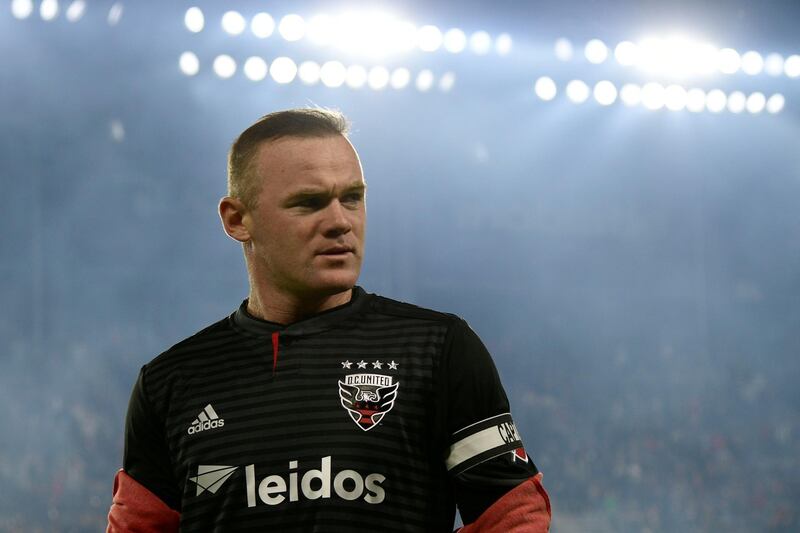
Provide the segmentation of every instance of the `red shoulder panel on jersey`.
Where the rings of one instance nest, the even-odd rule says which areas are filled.
[[[542,474],[540,473],[525,481],[510,491],[491,506],[475,521],[458,530],[458,533],[546,533],[549,529],[551,518],[551,510],[549,498],[541,483]]]
[[[166,505],[163,501],[122,470],[118,470],[114,483],[112,504],[108,516],[107,533],[175,533],[179,532],[180,514]]]

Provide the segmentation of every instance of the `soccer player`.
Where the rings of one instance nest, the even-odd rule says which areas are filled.
[[[238,137],[229,152],[228,193],[218,205],[224,231],[243,246],[250,286],[248,297],[232,314],[168,349],[142,368],[132,392],[126,422],[123,467],[116,475],[108,532],[238,531],[407,532],[452,531],[456,505],[469,532],[546,532],[550,522],[550,505],[537,468],[525,451],[494,364],[480,339],[461,318],[371,294],[356,285],[364,252],[367,190],[358,156],[347,136],[348,123],[341,113],[320,109],[293,109],[265,115]]]

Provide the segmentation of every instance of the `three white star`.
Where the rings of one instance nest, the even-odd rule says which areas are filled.
[[[380,369],[382,368],[382,364],[381,362],[376,360],[376,361],[372,363],[373,367],[373,369]]]
[[[362,360],[361,361],[357,363],[359,369],[365,369],[368,363]]]
[[[349,360],[346,361],[341,363],[343,368],[350,369],[352,364]]]
[[[392,361],[389,364],[389,369],[395,370],[398,368],[398,364],[396,362]]]

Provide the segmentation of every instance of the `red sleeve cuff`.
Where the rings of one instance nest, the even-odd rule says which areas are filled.
[[[457,531],[460,533],[546,533],[549,529],[551,518],[551,509],[549,497],[541,483],[542,474],[540,473],[525,481],[510,491],[482,513],[478,519]]]
[[[107,533],[177,533],[179,530],[180,514],[166,505],[163,501],[121,469],[115,476],[113,492],[113,501],[108,516]]]

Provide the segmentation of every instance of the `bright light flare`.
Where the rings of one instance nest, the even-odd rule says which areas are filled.
[[[718,51],[718,70],[723,73],[728,74],[735,74],[741,67],[741,57],[736,50],[729,48],[724,48]]]
[[[665,88],[664,96],[665,107],[671,111],[680,111],[686,108],[688,98],[687,91],[681,86],[673,84]]]
[[[697,88],[693,88],[687,91],[686,106],[687,110],[693,113],[699,113],[705,110],[706,102],[706,93],[701,89]]]
[[[22,20],[28,18],[32,13],[34,9],[33,1],[29,0],[12,0],[11,5],[11,11],[13,16],[17,19]]]
[[[197,6],[188,8],[184,17],[184,24],[189,31],[193,33],[198,33],[203,30],[205,23],[204,15],[201,9]]]
[[[760,92],[754,92],[747,97],[746,106],[747,111],[753,114],[757,114],[762,112],[766,105],[766,98],[764,94]]]
[[[597,64],[603,63],[608,58],[608,49],[604,42],[598,39],[592,39],[586,44],[584,52],[587,59],[590,63]]]
[[[785,105],[785,99],[783,95],[779,93],[775,93],[769,98],[766,103],[766,109],[768,113],[772,114],[776,114],[782,111]]]
[[[743,72],[749,75],[758,75],[764,70],[764,61],[762,57],[758,52],[752,51],[748,51],[742,55],[741,60],[742,61],[741,68]]]
[[[571,80],[566,87],[566,92],[567,96],[572,103],[579,104],[585,102],[588,98],[590,94],[590,90],[586,83],[581,80]]]
[[[335,20],[330,16],[326,14],[320,14],[311,18],[308,23],[306,35],[311,42],[319,46],[327,46],[331,44],[335,37]]]
[[[490,35],[484,31],[477,31],[470,36],[469,43],[473,52],[479,55],[486,55],[491,50],[492,42]]]
[[[439,90],[446,93],[451,91],[455,84],[455,74],[452,72],[447,72],[443,74],[439,81]]]
[[[593,95],[596,101],[603,106],[607,106],[611,105],[617,100],[618,92],[613,83],[607,80],[603,80],[596,84],[593,91]]]
[[[193,53],[189,51],[182,53],[179,59],[179,67],[182,73],[188,76],[192,76],[196,75],[199,71],[199,60],[197,56]]]
[[[216,57],[213,63],[213,69],[217,76],[223,79],[227,79],[232,77],[236,73],[237,66],[235,61],[230,55],[223,54]]]
[[[313,61],[305,61],[299,66],[297,74],[301,81],[306,85],[316,85],[320,80],[320,65]]]
[[[371,68],[368,75],[367,83],[370,88],[374,90],[382,90],[388,86],[390,79],[390,74],[387,68],[382,66],[376,66]]]
[[[640,86],[633,84],[625,84],[620,90],[619,96],[624,105],[631,107],[635,107],[641,103],[641,94],[642,90]]]
[[[734,91],[728,95],[727,107],[730,112],[735,113],[740,113],[744,111],[746,106],[746,96],[743,92],[739,91]]]
[[[720,113],[726,108],[727,102],[727,97],[723,91],[719,89],[713,89],[706,94],[706,106],[709,111],[713,113]]]
[[[272,16],[265,12],[260,12],[253,17],[250,24],[251,32],[257,37],[262,39],[271,36],[274,32],[276,24]]]
[[[268,66],[266,62],[263,58],[256,56],[252,56],[247,59],[243,67],[243,70],[246,77],[252,81],[262,81],[266,77],[268,70]]]
[[[654,111],[663,108],[665,104],[665,88],[660,84],[653,82],[648,82],[642,88],[642,103],[646,109]]]
[[[392,72],[390,80],[390,84],[393,88],[398,90],[407,87],[410,82],[411,75],[409,70],[403,67],[399,67]]]
[[[573,58],[574,53],[572,43],[568,39],[564,38],[560,38],[555,41],[554,47],[554,53],[557,59],[564,62],[569,61]]]
[[[443,40],[442,34],[438,27],[431,25],[426,25],[419,28],[417,32],[417,40],[420,50],[427,52],[433,52],[437,50],[441,47]]]
[[[786,75],[790,78],[796,78],[800,77],[800,55],[792,55],[785,59],[784,66],[784,71]]]
[[[432,72],[428,69],[424,69],[418,73],[416,80],[416,88],[422,92],[426,92],[430,90],[433,84],[434,80],[434,76]]]
[[[383,57],[392,54],[412,51],[418,44],[419,33],[416,26],[407,21],[400,20],[388,13],[375,11],[373,12],[347,12],[329,19],[331,24],[323,40],[327,40],[335,47],[347,53],[364,54],[374,57]],[[438,40],[433,31],[429,29],[422,32],[423,36],[433,37],[433,41],[428,41],[422,44],[429,48],[433,46],[440,47],[443,39],[440,31]]]
[[[58,0],[42,0],[40,7],[40,15],[42,19],[46,21],[50,21],[56,18],[58,14],[59,10]]]
[[[508,55],[511,51],[513,46],[513,42],[511,36],[506,33],[502,33],[496,38],[495,43],[495,50],[498,55],[503,56]]]
[[[614,55],[617,62],[618,63],[623,66],[635,66],[639,61],[639,49],[637,45],[630,41],[625,41],[618,43],[614,50]]]
[[[243,33],[247,25],[243,16],[238,11],[228,11],[222,16],[221,23],[222,28],[225,32],[231,35],[239,35]]]
[[[459,53],[465,50],[467,43],[467,38],[465,33],[461,30],[457,28],[454,28],[449,30],[444,34],[443,41],[444,48],[449,52],[454,53]]]
[[[74,0],[69,6],[66,11],[65,15],[68,21],[72,22],[76,22],[82,18],[85,12],[86,8],[86,4],[85,0]]]
[[[663,39],[652,37],[642,40],[638,47],[637,64],[643,70],[650,73],[682,78],[691,74],[712,72],[715,68],[716,50],[710,45],[696,42],[686,37],[677,35]]]
[[[542,100],[549,101],[553,100],[557,94],[557,87],[553,79],[546,76],[544,76],[537,79],[534,85],[535,94]]]
[[[772,53],[767,55],[765,59],[764,65],[764,69],[767,74],[773,77],[777,77],[782,75],[784,66],[784,60],[783,56],[777,53]]]
[[[305,20],[300,15],[294,14],[288,14],[281,19],[278,28],[280,34],[286,41],[293,42],[302,39],[306,33],[306,27]]]
[[[285,56],[281,56],[273,60],[269,72],[270,75],[275,82],[281,84],[287,84],[292,82],[295,78],[297,74],[297,67],[295,62],[291,59]]]
[[[323,84],[330,88],[337,88],[343,85],[346,79],[347,73],[346,67],[340,61],[328,61],[323,64],[320,71],[320,77]]]
[[[345,79],[346,85],[352,89],[359,89],[364,87],[367,83],[369,75],[365,67],[361,65],[352,65],[347,68]]]

